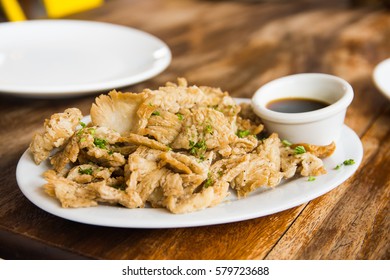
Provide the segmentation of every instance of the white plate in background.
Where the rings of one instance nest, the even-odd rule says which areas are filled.
[[[390,99],[390,58],[379,63],[375,68],[373,74],[373,78],[374,82],[380,91],[389,99]]]
[[[307,177],[291,179],[283,182],[278,186],[267,191],[256,190],[245,198],[239,200],[233,191],[226,201],[214,207],[187,214],[173,214],[162,208],[152,208],[130,209],[120,206],[112,206],[100,205],[96,207],[82,208],[62,208],[58,200],[47,195],[41,187],[46,183],[42,175],[44,171],[51,169],[47,160],[40,165],[36,165],[29,150],[25,151],[18,163],[16,173],[18,185],[25,196],[34,204],[45,211],[62,218],[82,223],[103,226],[129,228],[172,228],[201,226],[235,222],[260,217],[279,212],[303,204],[324,194],[343,183],[356,171],[361,162],[363,154],[363,148],[360,140],[353,130],[344,125],[341,134],[340,139],[336,144],[337,148],[332,156],[323,160],[328,174],[316,177],[315,181],[308,181]],[[355,164],[350,166],[343,166],[337,170],[333,169],[346,159],[354,159]],[[239,98],[236,102],[250,102],[250,100]],[[87,124],[90,120],[87,116],[83,121]]]
[[[159,39],[148,33],[132,28],[107,23],[75,20],[32,20],[23,22],[0,23],[0,92],[16,95],[46,97],[59,97],[85,94],[114,89],[144,81],[160,73],[167,68],[171,60],[171,52],[167,45]]]

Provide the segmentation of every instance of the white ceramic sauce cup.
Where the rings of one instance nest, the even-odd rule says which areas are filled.
[[[269,132],[276,132],[281,139],[285,139],[293,143],[306,143],[318,145],[328,145],[333,141],[337,142],[342,129],[347,108],[353,100],[354,93],[350,84],[344,80],[338,77],[326,74],[312,73],[304,73],[283,77],[272,81],[264,85],[256,91],[252,99],[252,106],[255,113],[262,118],[265,126]],[[312,111],[300,113],[284,113],[273,111],[267,108],[268,103],[275,100],[286,98],[299,98],[312,99],[324,102],[330,105],[320,109]]]

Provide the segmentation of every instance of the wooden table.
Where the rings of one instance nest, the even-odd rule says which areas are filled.
[[[127,0],[111,0],[100,8],[72,16],[69,18],[107,22],[138,28],[156,35],[168,44],[173,54],[172,63],[167,70],[153,79],[124,89],[136,92],[146,87],[154,88],[179,76],[186,77],[191,84],[218,86],[237,97],[251,97],[256,89],[266,82],[285,75],[304,72],[320,72],[338,75],[351,83],[355,91],[355,98],[347,113],[346,122],[360,137],[364,147],[364,159],[357,172],[343,184],[326,194],[305,204],[273,215],[235,223],[201,227],[170,229],[128,229],[93,226],[69,221],[44,212],[27,200],[18,188],[15,177],[15,169],[19,158],[28,146],[34,131],[40,129],[44,119],[52,114],[73,106],[78,107],[86,114],[96,95],[57,100],[29,99],[0,95],[0,257],[11,259],[236,259],[390,259],[390,239],[389,201],[390,187],[390,117],[389,102],[375,87],[370,76],[376,64],[390,55],[390,11],[375,5],[353,5],[348,1],[264,1]]]

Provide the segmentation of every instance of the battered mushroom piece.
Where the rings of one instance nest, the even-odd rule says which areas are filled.
[[[89,187],[93,189],[98,195],[98,201],[113,204],[119,204],[130,209],[135,208],[143,207],[144,204],[137,193],[132,190],[125,189],[125,190],[118,188],[113,187],[107,184],[103,181],[98,182],[89,184]]]
[[[201,86],[200,88],[203,92],[205,94],[205,98],[202,104],[196,104],[199,106],[205,106],[221,112],[227,117],[235,117],[240,111],[240,106],[236,104],[233,98],[229,96],[228,92],[223,91],[219,88]]]
[[[323,163],[321,159],[307,151],[303,149],[302,152],[297,153],[296,146],[293,150],[290,145],[290,147],[280,147],[281,153],[281,169],[284,174],[282,175],[287,179],[293,177],[297,173],[303,176],[317,176],[322,175],[327,173]]]
[[[245,120],[249,120],[250,122],[261,126],[262,122],[259,116],[257,116],[255,112],[254,112],[250,103],[242,103],[239,105],[240,107],[239,117]]]
[[[52,169],[44,173],[44,177],[48,183],[43,186],[45,190],[49,195],[54,196],[60,201],[62,207],[67,208],[74,208],[96,206],[97,202],[98,195],[96,191],[92,188],[88,187],[87,185],[79,184],[73,181],[57,175]]]
[[[249,119],[244,119],[241,117],[237,117],[237,134],[243,134],[256,135],[260,134],[263,130],[264,129],[264,125],[263,124],[258,122],[254,122]]]
[[[165,168],[160,168],[162,169],[157,169],[151,172],[141,180],[138,184],[136,188],[138,194],[139,194],[142,201],[142,208],[148,199],[151,194],[154,190],[155,189],[160,186],[163,177],[169,173],[169,170]]]
[[[183,182],[181,176],[177,173],[171,172],[173,171],[169,171],[160,179],[160,185],[156,188],[150,194],[148,198],[148,202],[151,203],[152,207],[165,207],[165,202],[166,204],[167,197],[181,197],[184,193]]]
[[[160,154],[163,153],[159,150],[151,149],[144,146],[140,146],[134,153],[130,155],[128,159],[128,163],[125,169],[125,175],[127,188],[132,190],[136,192],[137,190],[137,184],[144,179],[147,175],[155,170],[159,169],[158,163],[160,160]]]
[[[331,144],[323,146],[313,145],[314,144],[300,143],[291,145],[291,148],[295,148],[299,146],[303,146],[307,152],[309,152],[313,155],[319,158],[325,158],[331,156],[334,152],[336,148],[335,142],[332,142]]]
[[[189,174],[194,173],[202,175],[207,174],[209,168],[214,155],[213,151],[205,154],[203,160],[200,161],[199,159],[193,156],[182,153],[176,152],[167,152],[161,154],[160,157],[162,160],[161,164],[166,164],[178,172],[183,173]]]
[[[214,199],[214,192],[213,188],[202,189],[202,192],[184,196],[178,197],[170,197],[165,200],[164,206],[173,213],[178,214],[188,213],[200,210],[211,206]]]
[[[170,144],[177,136],[181,129],[182,125],[181,114],[174,114],[168,111],[164,111],[160,109],[154,107],[153,112],[150,117],[146,127],[138,131],[139,134],[153,137],[153,138],[162,143],[166,145]]]
[[[45,120],[44,125],[44,132],[35,134],[30,145],[30,150],[32,153],[36,164],[39,164],[43,161],[49,157],[50,153],[54,148],[61,147],[73,134],[82,117],[83,117],[80,110],[76,108],[70,108],[61,113],[53,114],[50,118]]]
[[[279,184],[283,176],[283,175],[280,171],[281,166],[280,151],[280,141],[277,134],[273,134],[268,138],[266,139],[260,144],[255,153],[250,154],[249,163],[245,170],[236,177],[233,182],[232,187],[236,190],[239,197],[243,197],[259,187],[274,187]]]
[[[129,171],[134,172],[140,172],[141,176],[146,176],[146,174],[154,170],[159,168],[158,163],[160,160],[160,156],[162,152],[162,151],[154,149],[149,148],[144,146],[139,146],[136,151],[129,156],[128,161]]]
[[[145,100],[146,94],[124,93],[113,90],[107,95],[101,95],[97,97],[94,104],[92,104],[90,115],[91,114],[92,125],[99,126],[108,127],[116,131],[121,134],[128,132],[133,132],[137,130],[139,125],[139,121],[137,115],[137,110],[141,103]]]
[[[158,140],[151,139],[147,137],[132,133],[127,136],[119,138],[119,142],[124,143],[128,143],[140,146],[144,146],[148,147],[152,149],[155,149],[163,151],[167,151],[171,149],[170,147],[157,141]]]
[[[173,157],[171,152],[166,152],[168,153],[162,153],[161,156],[161,163],[165,165],[169,165],[175,172],[178,172],[187,174],[191,174],[192,172],[192,170],[184,163],[177,159]]]
[[[188,213],[201,210],[210,207],[217,205],[223,201],[229,194],[229,183],[225,181],[221,180],[208,184],[208,179],[203,186],[200,192],[195,192],[191,194],[187,194],[180,196],[169,196],[163,201],[163,205],[169,209],[172,213],[179,214]]]
[[[258,145],[258,141],[256,137],[252,135],[250,135],[242,138],[238,137],[235,137],[234,139],[229,146],[229,147],[220,150],[219,153],[224,157],[226,157],[234,155],[241,155],[252,152]]]
[[[210,182],[215,182],[218,180],[229,182],[229,183],[247,168],[249,163],[250,155],[246,153],[246,155],[237,156],[233,156],[229,158],[219,160],[212,164],[210,168],[209,177]]]
[[[176,197],[180,196],[184,194],[184,189],[182,177],[177,173],[172,172],[168,172],[165,176],[162,177],[161,182],[161,188],[163,193],[166,197],[170,196],[174,196]],[[148,200],[150,201],[150,196]]]
[[[306,153],[304,154],[299,156],[301,159],[301,166],[300,175],[307,177],[308,176],[317,176],[322,175],[327,173],[326,169],[324,167],[323,162],[319,158],[314,155],[310,153]]]
[[[79,138],[76,136],[72,136],[65,146],[64,149],[59,151],[55,154],[53,156],[50,160],[50,162],[53,166],[54,170],[61,174],[65,174],[66,172],[66,168],[67,164],[71,162],[74,163],[78,158],[80,150],[79,145]]]
[[[118,143],[121,138],[119,133],[109,128],[103,127],[88,127],[76,132],[79,139],[80,152],[79,156],[79,160],[81,163],[94,162],[106,167],[114,167],[123,166],[126,162],[125,156],[114,150],[116,143]]]
[[[192,86],[188,86],[186,80],[182,78],[178,78],[178,83],[168,83],[163,87],[161,87],[157,90],[144,90],[142,94],[148,96],[140,107],[137,114],[140,120],[140,128],[145,128],[152,113],[157,110],[167,111],[174,114],[178,113],[182,110],[190,109],[198,107],[207,107],[212,108],[221,112],[226,116],[235,116],[239,112],[240,107],[236,105],[235,101],[229,96],[227,92],[223,92],[217,88]]]
[[[63,173],[67,164],[71,162],[73,163],[77,160],[82,163],[94,162],[106,167],[115,166],[120,166],[124,165],[126,161],[124,156],[120,153],[114,151],[110,148],[120,139],[120,134],[108,128],[102,127],[88,127],[84,126],[74,134],[62,150],[58,151],[51,159],[51,163],[56,171]]]
[[[67,174],[66,178],[75,182],[83,184],[90,183],[94,181],[98,181],[102,180],[107,181],[111,176],[111,175],[115,170],[116,169],[112,167],[110,168],[106,168],[99,166],[95,164],[90,163],[88,164],[84,164],[78,165],[69,170],[68,174]]]
[[[175,114],[184,109],[188,109],[192,108],[196,106],[196,104],[201,104],[205,96],[203,92],[199,88],[195,86],[190,87],[178,86],[174,86],[173,84],[165,87],[161,87],[157,90],[144,90],[143,93],[144,95],[148,96],[145,100],[139,107],[137,115],[140,120],[140,127],[141,129],[146,127],[149,121],[149,119],[155,111],[157,109]]]
[[[231,140],[235,138],[235,130],[230,120],[225,117],[223,113],[213,109],[205,107],[202,107],[191,110],[191,113],[187,116],[183,122],[182,129],[178,136],[170,146],[174,149],[187,149],[192,154],[199,156],[203,155],[205,151],[212,149],[222,149],[227,146],[228,146]]]
[[[81,184],[64,177],[58,176],[53,170],[45,172],[45,179],[49,182],[44,187],[45,191],[50,195],[56,197],[64,208],[75,208],[96,206],[100,202],[115,204],[120,204],[128,208],[133,208],[142,207],[143,203],[140,199],[138,195],[109,185],[104,181],[93,182],[86,184]]]

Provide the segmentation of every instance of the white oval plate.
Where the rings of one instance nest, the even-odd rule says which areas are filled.
[[[390,58],[383,61],[376,66],[373,73],[373,78],[374,82],[380,91],[389,99],[390,99]]]
[[[171,53],[167,45],[156,37],[137,29],[106,23],[88,21],[68,20],[33,20],[24,22],[0,23],[0,92],[17,95],[47,97],[61,97],[69,95],[77,95],[118,88],[140,82],[155,76],[167,68],[171,60]]]
[[[46,183],[42,176],[43,172],[50,168],[47,160],[39,166],[34,163],[30,151],[26,150],[18,162],[16,173],[17,182],[24,195],[33,203],[45,211],[57,216],[70,220],[82,223],[104,226],[130,228],[173,228],[212,225],[240,221],[264,216],[282,211],[305,203],[328,192],[348,179],[357,169],[361,162],[363,154],[363,148],[360,140],[353,130],[344,125],[335,153],[324,161],[328,174],[316,177],[315,181],[309,182],[307,178],[291,179],[282,183],[278,187],[265,191],[259,190],[255,191],[245,198],[238,200],[233,191],[226,201],[215,207],[188,214],[173,214],[164,209],[149,208],[135,209],[129,209],[118,206],[110,206],[100,205],[96,207],[84,208],[62,208],[57,200],[47,195],[43,190],[42,186]],[[337,170],[333,168],[347,159],[354,159],[356,164],[349,166],[343,166]],[[250,102],[250,99],[235,99],[239,102]],[[83,122],[90,122],[86,117]]]

